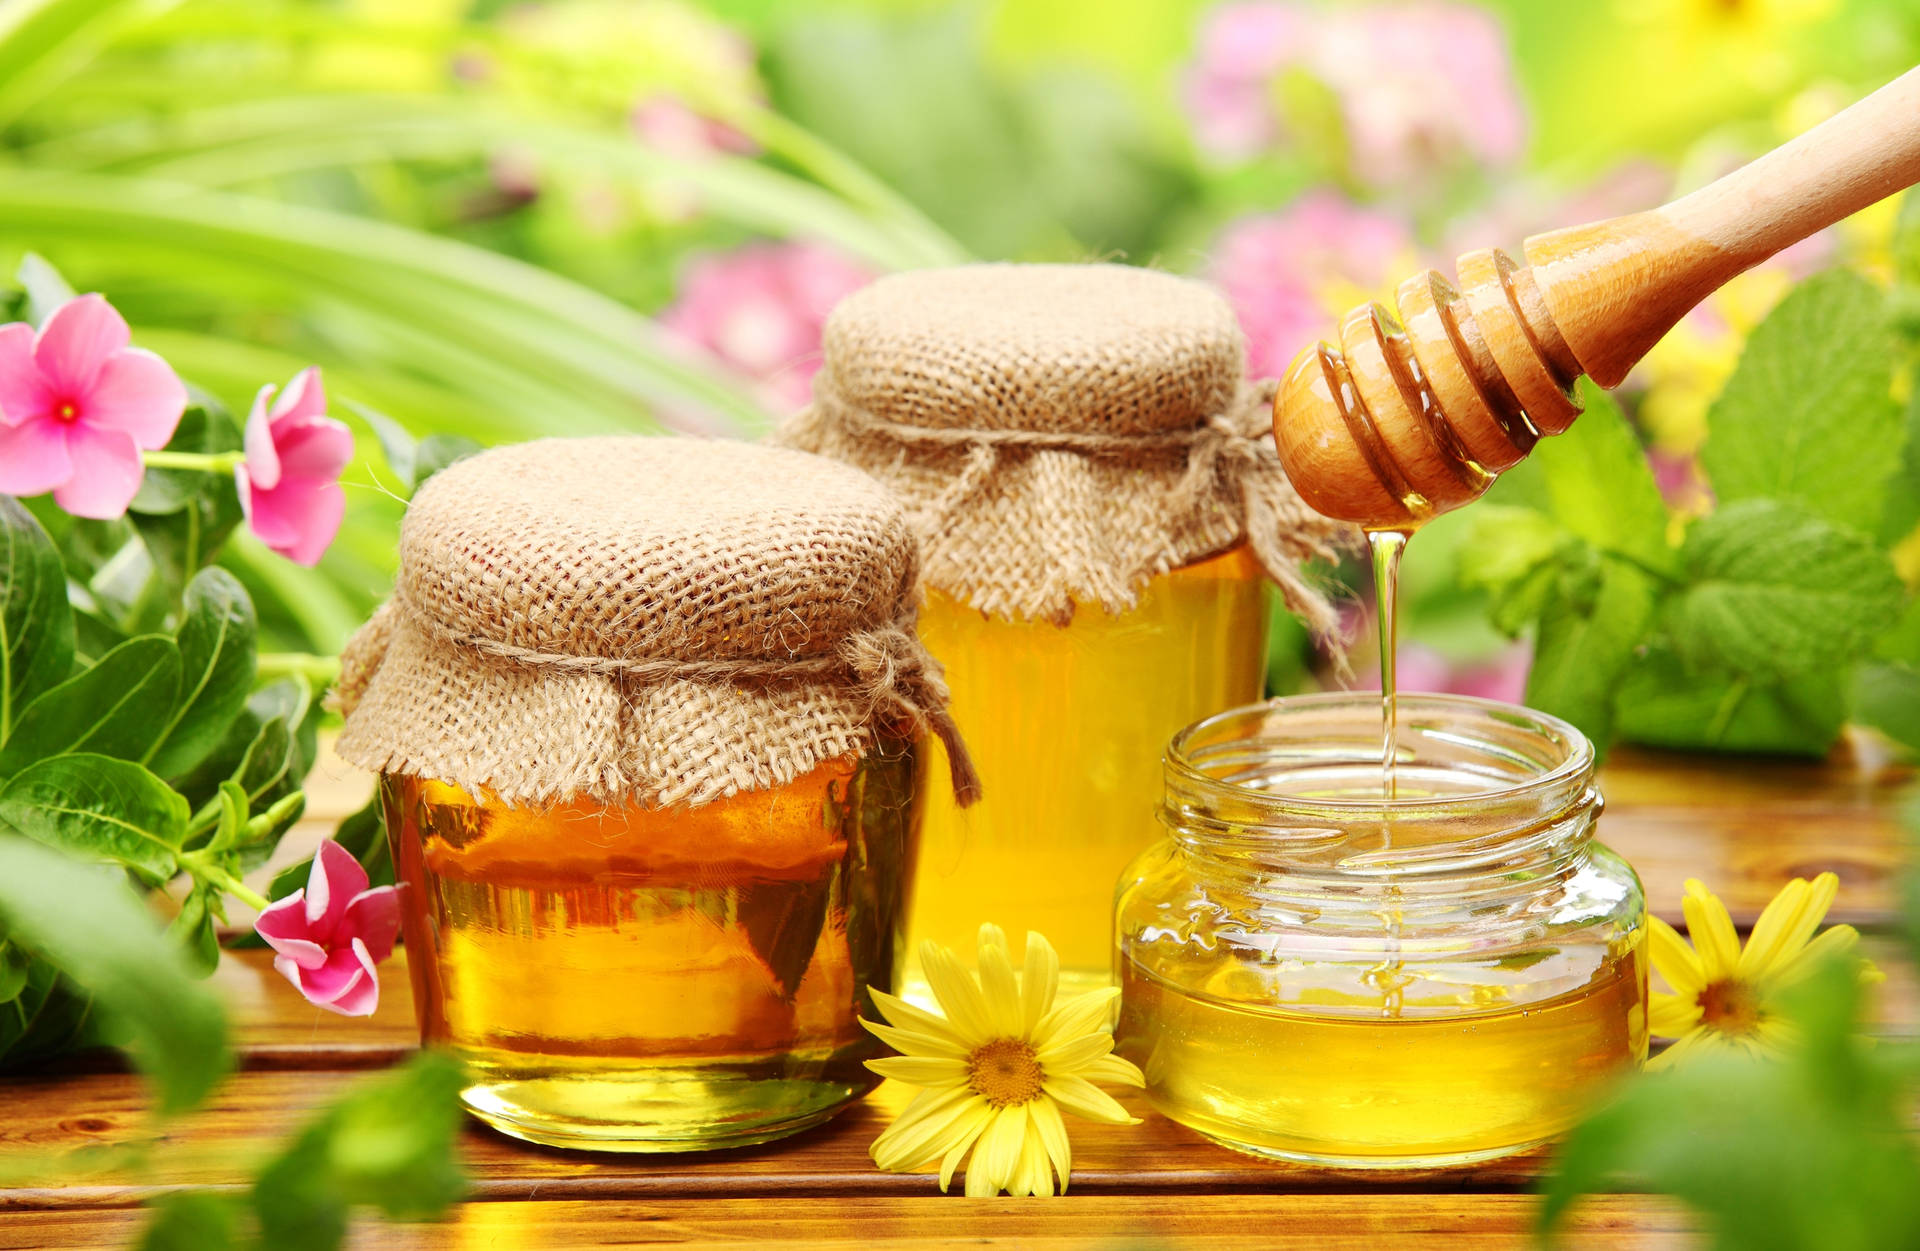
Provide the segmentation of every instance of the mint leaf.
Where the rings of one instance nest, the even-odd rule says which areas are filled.
[[[173,640],[161,635],[145,635],[128,640],[105,654],[94,665],[41,695],[22,711],[4,748],[0,748],[0,777],[13,775],[39,759],[77,752],[89,752],[121,759],[138,759],[150,750],[163,730],[180,682],[180,657]]]
[[[1514,637],[1540,616],[1555,587],[1561,561],[1571,544],[1585,547],[1558,523],[1534,509],[1482,503],[1473,513],[1456,559],[1456,573],[1461,586],[1487,591],[1492,622],[1503,633]]]
[[[1860,723],[1874,728],[1911,751],[1920,752],[1920,670],[1903,664],[1887,663],[1864,665],[1857,674],[1853,689],[1854,718]]]
[[[130,1053],[157,1085],[161,1112],[179,1112],[201,1101],[228,1068],[225,1020],[216,993],[195,981],[176,946],[165,940],[143,901],[128,886],[123,875],[81,862],[32,840],[0,833],[0,929],[44,958],[92,996],[131,1037]]]
[[[1891,549],[1920,529],[1920,388],[1916,390],[1907,403],[1905,419],[1906,429],[1904,451],[1897,470],[1887,483],[1887,500],[1879,528],[1880,542]],[[1920,288],[1915,288],[1916,299],[1920,299]]]
[[[1682,658],[1695,670],[1728,672],[1770,682],[1839,668],[1861,655],[1890,624],[1901,603],[1904,589],[1888,557],[1863,535],[1831,524],[1792,505],[1751,499],[1726,506],[1691,526],[1683,549],[1688,581],[1667,606],[1666,626]]]
[[[1656,603],[1655,582],[1639,569],[1614,559],[1601,558],[1596,584],[1583,578],[1568,586],[1565,578],[1541,614],[1526,690],[1527,705],[1566,719],[1582,731],[1602,753],[1613,734],[1614,692],[1653,622]]]
[[[1881,525],[1888,478],[1897,466],[1902,434],[1901,415],[1890,394],[1895,343],[1885,295],[1865,279],[1847,270],[1833,270],[1801,283],[1753,330],[1735,371],[1707,414],[1709,433],[1700,458],[1718,498],[1724,503],[1761,498],[1794,501],[1816,516],[1874,534]]]
[[[1569,531],[1603,552],[1612,552],[1664,573],[1675,568],[1675,556],[1667,537],[1669,515],[1635,433],[1606,392],[1583,380],[1579,394],[1586,411],[1563,435],[1541,441],[1532,456],[1539,466],[1551,516]]]
[[[188,821],[187,801],[139,764],[98,755],[76,754],[38,761],[0,787],[0,829],[9,826],[33,840],[83,858],[109,860],[126,866],[152,886],[163,884],[177,872],[176,856],[184,839]]]
[[[1817,672],[1779,683],[1757,683],[1752,679],[1691,671],[1669,646],[1655,646],[1633,661],[1616,695],[1616,727],[1621,738],[1648,746],[1684,750],[1712,750],[1821,756],[1831,747],[1847,717],[1844,672]]]

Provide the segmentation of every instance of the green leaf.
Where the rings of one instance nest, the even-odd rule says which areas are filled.
[[[59,306],[75,297],[76,292],[52,264],[36,253],[29,251],[23,257],[16,271],[16,277],[27,295],[28,305],[28,319],[37,327],[42,325]]]
[[[180,909],[165,931],[167,939],[176,944],[185,956],[188,966],[198,977],[210,976],[217,966],[220,952],[213,916],[207,892],[195,888],[182,900]]]
[[[1862,534],[1841,528],[1788,504],[1750,499],[1725,506],[1691,526],[1683,550],[1688,576],[1686,586],[1667,603],[1666,626],[1682,657],[1692,668],[1776,681],[1842,667],[1865,652],[1898,612],[1904,591],[1888,557]]]
[[[51,539],[26,509],[10,497],[0,496],[0,745],[6,741],[21,710],[38,694],[66,679],[72,662],[74,633],[63,566]]]
[[[237,489],[233,475],[196,470],[149,468],[129,509],[136,513],[156,516],[177,513],[199,500],[215,495],[234,497]],[[240,432],[222,407],[208,397],[189,405],[166,448],[170,451],[200,454],[214,454],[238,450],[241,444]]]
[[[1527,705],[1566,719],[1586,734],[1600,754],[1612,739],[1614,694],[1655,617],[1655,582],[1636,567],[1608,558],[1601,559],[1597,584],[1589,588],[1580,581],[1568,588],[1565,577],[1541,614],[1526,690]]]
[[[458,1064],[441,1052],[421,1052],[399,1069],[357,1082],[348,1095],[326,1111],[258,1176],[252,1195],[264,1245],[280,1251],[333,1251],[343,1243],[351,1208],[361,1205],[374,1206],[393,1219],[422,1219],[438,1216],[465,1194],[467,1182],[453,1149],[461,1119],[458,1097],[465,1080]]]
[[[32,955],[16,943],[0,937],[0,1006],[9,1003],[19,997],[26,988],[29,973],[32,963]]]
[[[224,569],[213,567],[200,571],[187,586],[177,638],[184,671],[178,698],[149,762],[156,773],[174,778],[188,771],[217,747],[233,722],[246,705],[256,672],[256,625],[252,602],[238,580]]]
[[[108,860],[127,866],[151,885],[163,884],[177,872],[176,855],[184,839],[188,818],[187,801],[141,765],[104,756],[81,754],[44,759],[17,774],[0,789],[0,822],[39,842],[85,858]]]
[[[0,748],[0,777],[11,776],[39,759],[82,752],[136,761],[149,752],[163,731],[180,683],[180,655],[173,640],[156,634],[132,638],[109,652],[91,667],[41,695],[21,713],[4,748]]]
[[[1686,750],[1711,750],[1823,756],[1837,738],[1847,717],[1845,673],[1817,672],[1778,683],[1759,683],[1750,679],[1691,671],[1669,646],[1656,645],[1635,661],[1621,684],[1615,704],[1619,737],[1648,746]]]
[[[1569,531],[1601,551],[1618,554],[1664,574],[1677,568],[1675,553],[1668,541],[1669,516],[1638,439],[1609,395],[1584,379],[1579,392],[1586,412],[1562,435],[1541,441],[1534,453],[1547,497],[1549,514]]]
[[[1920,752],[1920,670],[1903,664],[1883,663],[1862,666],[1856,676],[1852,694],[1854,718],[1861,723],[1872,727],[1912,752]]]
[[[367,405],[347,398],[344,404],[362,418],[374,432],[389,466],[405,488],[411,488],[415,483],[415,465],[419,442],[396,420]]]
[[[1881,544],[1891,549],[1920,531],[1920,387],[1916,389],[1906,405],[1904,449],[1897,470],[1887,484],[1887,503],[1878,530]],[[1920,301],[1920,287],[1915,287],[1915,297]],[[1909,197],[1916,203],[1920,203],[1920,197]]]
[[[153,1216],[142,1235],[136,1251],[230,1251],[238,1245],[240,1208],[236,1197],[205,1191],[183,1191],[163,1195],[152,1202]]]
[[[1482,503],[1475,510],[1457,558],[1457,574],[1461,585],[1487,591],[1494,626],[1511,637],[1539,618],[1557,584],[1560,566],[1570,543],[1585,547],[1557,522],[1530,508]]]
[[[415,489],[441,470],[484,449],[475,440],[459,435],[436,433],[420,440],[413,468],[414,475],[410,485]]]
[[[177,947],[165,940],[146,906],[121,877],[27,839],[0,835],[0,921],[13,940],[26,944],[87,990],[131,1037],[130,1053],[156,1084],[162,1113],[176,1113],[200,1102],[229,1067],[225,1020],[216,994],[194,980]]]
[[[1862,277],[1845,270],[1832,270],[1801,283],[1752,331],[1735,371],[1708,412],[1708,436],[1700,457],[1716,494],[1724,504],[1758,498],[1794,501],[1815,516],[1873,534],[1880,528],[1888,478],[1898,465],[1902,417],[1890,394],[1895,345],[1883,293]]]

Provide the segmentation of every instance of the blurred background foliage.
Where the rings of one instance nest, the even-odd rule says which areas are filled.
[[[148,345],[239,412],[257,386],[316,360],[372,452],[381,413],[411,433],[494,441],[615,429],[754,434],[804,402],[824,313],[845,292],[886,270],[981,258],[1116,259],[1201,275],[1222,285],[1248,329],[1251,369],[1269,375],[1351,303],[1460,250],[1661,202],[1786,139],[1920,60],[1920,7],[1911,0],[1595,0],[1588,4],[1145,0],[707,0],[5,0],[0,14],[0,251],[43,253],[81,289],[107,291]],[[1697,465],[1709,402],[1732,372],[1746,334],[1801,274],[1842,262],[1893,285],[1898,204],[1886,204],[1742,278],[1685,321],[1622,388],[1623,409],[1676,518],[1705,511],[1711,490]],[[259,601],[267,647],[331,652],[385,591],[405,487],[371,454],[351,471],[348,528],[317,572],[272,560],[243,539],[226,559]],[[1407,557],[1401,678],[1409,686],[1518,697],[1530,650],[1496,630],[1487,589],[1460,576],[1470,510],[1424,531]],[[1891,489],[1912,508],[1881,540],[1909,585],[1920,579],[1920,478],[1910,462]],[[1315,684],[1323,667],[1298,628],[1283,623],[1272,642],[1278,690]],[[1896,317],[1918,323],[1911,285],[1893,294]],[[1913,391],[1903,359],[1895,393]]]

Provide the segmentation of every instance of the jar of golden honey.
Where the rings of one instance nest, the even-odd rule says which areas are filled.
[[[1206,285],[1125,265],[990,265],[894,274],[846,298],[829,317],[811,406],[781,430],[783,441],[860,465],[904,499],[923,546],[927,594],[920,634],[952,680],[955,713],[984,785],[983,802],[967,810],[930,795],[911,891],[909,961],[923,938],[964,949],[982,921],[1046,933],[1060,953],[1062,985],[1083,990],[1110,982],[1112,881],[1149,839],[1139,819],[1159,794],[1154,762],[1167,738],[1194,719],[1262,695],[1271,579],[1290,607],[1325,629],[1333,615],[1300,571],[1339,531],[1301,504],[1282,472],[1270,436],[1271,388],[1245,379],[1243,342],[1231,308]],[[925,992],[910,962],[907,993]]]
[[[869,987],[892,989],[898,973],[904,884],[918,824],[921,740],[929,730],[965,768],[937,670],[914,635],[916,544],[899,507],[879,485],[851,468],[798,452],[723,442],[615,438],[547,441],[490,451],[439,473],[414,498],[402,530],[396,594],[348,648],[340,687],[342,756],[382,774],[381,791],[402,900],[402,929],[422,1039],[464,1062],[466,1107],[502,1132],[548,1145],[670,1152],[766,1141],[818,1123],[870,1088],[874,1043],[859,1023]]]
[[[1122,878],[1117,904],[1117,961],[1122,988],[1117,1049],[1144,1069],[1149,1099],[1166,1116],[1243,1152],[1343,1167],[1433,1167],[1481,1160],[1532,1148],[1570,1127],[1611,1080],[1643,1063],[1648,1043],[1645,899],[1631,867],[1593,837],[1601,806],[1589,743],[1568,723],[1527,709],[1463,697],[1400,694],[1394,798],[1383,801],[1380,700],[1376,692],[1290,698],[1219,714],[1178,734],[1165,754],[1164,836]]]

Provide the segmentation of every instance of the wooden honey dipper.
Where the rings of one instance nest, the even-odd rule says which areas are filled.
[[[1397,288],[1398,320],[1378,303],[1353,309],[1339,327],[1339,348],[1321,342],[1296,357],[1274,401],[1274,430],[1282,462],[1301,496],[1321,514],[1379,529],[1404,529],[1473,500],[1545,435],[1563,432],[1582,411],[1570,388],[1582,373],[1611,388],[1695,305],[1739,273],[1866,206],[1920,181],[1920,69],[1915,69],[1804,134],[1723,178],[1661,208],[1531,237],[1525,241],[1526,267],[1494,248],[1458,257],[1459,289],[1433,270],[1409,278]]]

